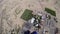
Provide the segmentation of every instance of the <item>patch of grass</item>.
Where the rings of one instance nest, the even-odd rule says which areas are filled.
[[[45,8],[45,11],[49,13],[54,16],[56,16],[56,12],[48,8]]]
[[[21,17],[21,18],[27,21],[28,20],[32,18],[33,17],[32,12],[32,10],[27,9],[26,8],[24,12]]]

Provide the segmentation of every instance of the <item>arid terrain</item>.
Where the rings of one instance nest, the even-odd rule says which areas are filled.
[[[51,8],[52,9],[57,12],[56,13],[57,17],[56,15],[58,21],[57,26],[59,29],[60,27],[60,0],[0,0],[0,34],[1,34],[2,29],[4,33],[3,34],[7,33],[6,32],[7,30],[7,32],[12,29],[17,25],[19,25],[22,29],[22,25],[25,21],[24,20],[20,18],[23,13],[25,9],[30,9],[34,11],[44,11],[45,7]]]

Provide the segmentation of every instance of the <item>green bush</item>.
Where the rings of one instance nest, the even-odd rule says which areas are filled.
[[[49,13],[54,16],[56,16],[56,12],[48,8],[45,8],[45,11]]]
[[[32,12],[32,10],[27,9],[26,8],[24,12],[21,17],[21,18],[27,21],[28,20],[32,18],[33,17]]]

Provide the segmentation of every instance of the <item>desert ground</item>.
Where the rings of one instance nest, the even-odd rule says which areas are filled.
[[[22,24],[27,21],[24,21],[24,20],[20,18],[23,13],[25,9],[30,9],[34,11],[44,11],[45,7],[47,7],[52,9],[57,12],[56,13],[57,17],[56,15],[58,21],[57,26],[59,29],[60,27],[60,9],[59,11],[60,7],[59,9],[60,5],[59,1],[60,1],[60,0],[4,0],[0,0],[0,23],[1,25],[0,26],[2,26],[3,26],[4,29],[7,30],[5,29],[10,30],[11,28],[15,28],[13,27],[17,25],[16,24],[20,26],[21,28],[22,26]],[[2,28],[0,27],[0,29]],[[1,21],[1,19],[2,19],[2,20]],[[1,24],[2,23],[4,24]],[[9,26],[9,24],[10,24],[10,25]]]

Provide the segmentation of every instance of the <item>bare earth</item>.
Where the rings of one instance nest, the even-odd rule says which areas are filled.
[[[3,27],[4,27],[4,29],[7,29],[10,30],[11,27],[14,28],[15,25],[17,24],[17,25],[19,25],[20,27],[22,27],[22,25],[25,21],[23,19],[20,18],[21,16],[22,15],[25,9],[30,9],[34,11],[36,10],[36,11],[44,11],[44,9],[45,7],[48,7],[56,11],[57,19],[58,19],[57,27],[59,27],[60,28],[60,10],[59,10],[60,9],[59,7],[60,7],[59,5],[60,3],[59,4],[55,2],[60,0],[0,0],[0,15],[1,16],[0,19],[2,19]],[[11,24],[11,25],[8,25],[8,24]],[[17,13],[19,13],[17,14]],[[10,26],[12,26],[10,27]]]

